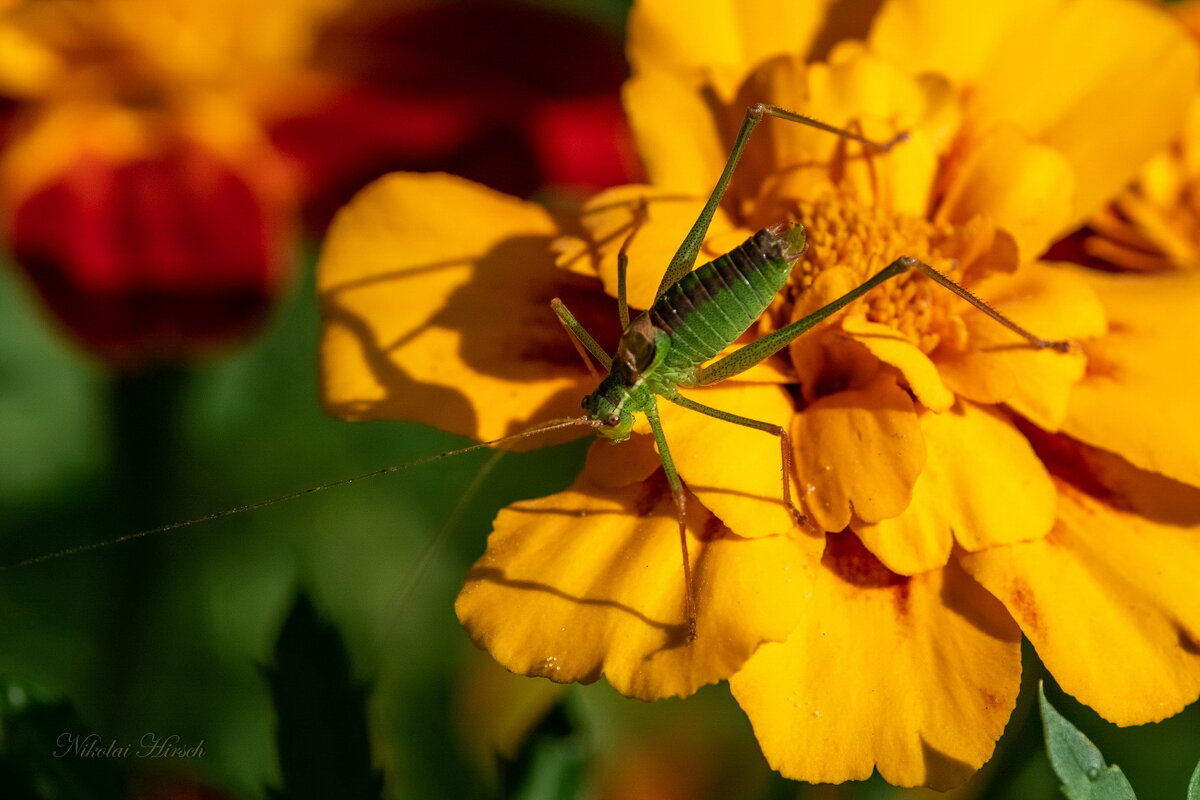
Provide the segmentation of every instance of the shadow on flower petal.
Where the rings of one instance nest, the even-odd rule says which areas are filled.
[[[614,600],[577,596],[551,585],[534,581],[508,578],[504,570],[497,568],[476,565],[468,574],[466,582],[488,582],[509,588],[525,591],[543,592],[576,604],[610,608],[630,615],[646,625],[666,632],[669,636],[661,647],[645,656],[643,660],[649,660],[655,653],[686,645],[686,624],[670,623],[653,619],[644,613],[630,606]]]
[[[921,736],[921,749],[927,775],[921,784],[937,790],[946,790],[963,784],[973,776],[977,768],[942,752],[927,742],[924,736]]]
[[[1188,630],[1180,622],[1176,621],[1174,622],[1178,635],[1180,648],[1191,655],[1200,655],[1200,632],[1194,633]]]
[[[326,321],[323,363],[326,408],[333,414],[352,419],[406,419],[431,424],[454,433],[489,439],[517,432],[546,419],[578,415],[580,399],[589,391],[591,379],[570,340],[550,308],[550,299],[561,296],[582,323],[607,347],[616,343],[618,322],[612,302],[601,293],[597,281],[553,268],[548,236],[516,235],[501,239],[481,255],[427,259],[421,251],[361,269],[346,269],[322,286],[322,311]],[[580,430],[568,430],[529,441],[536,446],[577,438]],[[338,264],[352,260],[354,253],[327,252],[326,260]],[[452,242],[428,245],[435,250],[455,249]]]
[[[323,304],[323,314],[328,326],[337,327],[354,339],[357,349],[375,384],[383,390],[383,395],[336,402],[326,401],[326,409],[330,414],[350,420],[372,419],[387,415],[386,409],[408,394],[417,390],[425,393],[425,402],[436,406],[446,421],[445,425],[452,430],[469,429],[475,425],[474,413],[467,399],[453,389],[435,386],[417,381],[388,355],[390,349],[375,339],[376,333],[367,319],[339,306],[333,300]]]
[[[513,237],[501,242],[477,262],[471,279],[458,286],[428,324],[462,332],[458,354],[465,365],[479,372],[503,377],[558,378],[566,367],[572,372],[583,372],[580,357],[549,306],[556,295],[565,301],[574,315],[608,352],[614,351],[621,332],[614,302],[603,294],[597,281],[552,267],[548,241],[544,236]],[[546,269],[530,268],[540,262]]]

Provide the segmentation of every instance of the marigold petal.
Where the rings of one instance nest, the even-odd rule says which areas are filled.
[[[970,348],[963,353],[934,353],[942,378],[953,392],[984,404],[1004,402],[1045,429],[1057,430],[1065,414],[1071,388],[1084,375],[1085,357],[1081,352],[1062,353],[1051,350],[1036,350],[1018,335],[973,308],[962,315],[970,335]],[[1013,275],[992,275],[971,287],[973,291],[1002,313],[1036,335],[1047,339],[1079,342],[1103,334],[1105,327],[1103,309],[1086,284],[1064,271],[1038,264],[1028,266]]]
[[[841,329],[841,322],[847,314],[844,310],[829,316],[789,344],[788,353],[806,401],[815,401],[819,389],[830,383],[841,386],[861,386],[868,382],[879,370],[879,361],[860,343],[846,336]],[[820,271],[812,285],[795,299],[789,322],[796,321],[814,312],[852,290],[861,283],[861,279],[850,266],[836,265]]]
[[[1087,373],[1072,391],[1063,430],[1087,443],[1118,453],[1137,466],[1200,486],[1200,429],[1196,425],[1200,375],[1192,365],[1200,348],[1200,329],[1194,316],[1200,299],[1200,274],[1188,273],[1149,276],[1104,274],[1081,269],[1071,271],[1097,294],[1109,318],[1109,335],[1086,344]]]
[[[692,411],[662,400],[658,404],[668,445],[680,474],[692,492],[737,535],[749,538],[775,534],[786,534],[794,530],[795,523],[782,500],[782,460],[780,439],[774,435]],[[690,399],[720,410],[787,428],[795,406],[785,390],[777,386],[740,383],[727,383],[700,390],[681,392]]]
[[[579,215],[588,238],[565,237],[555,242],[558,267],[582,274],[598,274],[603,282],[605,293],[617,297],[617,254],[632,230],[637,206],[646,201],[647,220],[634,235],[628,250],[627,299],[631,308],[646,309],[654,302],[656,290],[672,258],[700,213],[706,198],[687,196],[674,191],[643,185],[628,185],[602,191],[587,201]],[[725,241],[734,229],[723,210],[718,209],[709,228],[707,239]],[[697,260],[697,266],[724,253],[706,246],[702,248]],[[735,244],[741,244],[740,238],[735,236]]]
[[[867,41],[872,49],[906,65],[914,73],[942,73],[961,83],[973,83],[983,75],[995,53],[1019,33],[1028,34],[1030,20],[1048,12],[1046,0],[1021,0],[1014,2],[965,5],[948,0],[889,0],[883,4],[875,18]]]
[[[947,414],[920,413],[920,421],[927,452],[926,464],[914,488],[912,501],[901,515],[872,524],[855,521],[851,525],[868,548],[891,570],[904,574],[915,574],[945,564],[954,540],[969,551],[1044,536],[1054,523],[1056,493],[1049,474],[1024,437],[1000,414],[965,401]]]
[[[982,213],[1015,238],[1022,262],[1031,260],[1044,251],[1071,220],[1074,211],[1075,175],[1070,163],[1054,148],[1035,142],[1012,125],[1000,125],[990,130],[971,150],[964,163],[955,173],[935,218],[939,222],[962,224]]]
[[[647,480],[662,464],[651,434],[636,432],[631,438],[623,442],[615,442],[598,436],[589,449],[583,472],[596,485],[606,488],[617,488]]]
[[[804,489],[805,508],[825,531],[841,531],[854,515],[871,522],[896,516],[908,506],[914,485],[925,463],[925,447],[913,402],[892,376],[881,372],[864,388],[846,390],[817,399],[795,417],[791,432],[797,455],[797,472]]]
[[[924,406],[936,412],[947,411],[954,404],[954,395],[942,382],[936,366],[921,350],[894,328],[857,317],[848,317],[842,323],[842,329],[882,361],[896,367],[902,374],[908,386]]]
[[[1120,511],[1060,481],[1058,523],[1049,536],[1036,541],[992,548],[962,557],[963,566],[1009,609],[1061,687],[1109,720],[1121,725],[1141,724],[1169,717],[1200,696],[1200,601],[1197,597],[1195,564],[1200,563],[1200,526],[1183,527],[1156,523],[1138,515]]]
[[[1000,121],[1013,122],[1036,140],[1057,149],[1071,163],[1078,182],[1071,227],[1087,218],[1126,184],[1145,160],[1169,141],[1179,126],[1196,83],[1197,61],[1195,46],[1168,14],[1148,4],[1123,0],[1059,0],[963,6],[947,0],[892,0],[881,12],[869,40],[875,49],[917,72],[935,71],[951,76],[970,96],[966,117],[981,131]]]
[[[728,153],[715,116],[696,85],[699,78],[656,70],[635,72],[622,88],[622,98],[647,176],[652,183],[688,195],[700,197],[711,191]]]
[[[651,72],[674,74],[689,81],[689,90],[695,94],[706,84],[714,86],[722,100],[728,100],[746,75],[754,66],[776,55],[806,53],[826,20],[825,10],[831,0],[802,3],[775,0],[751,4],[737,3],[730,0],[707,0],[701,3],[672,0],[666,2],[636,5],[630,15],[628,52],[636,75]],[[678,132],[681,120],[669,120],[668,128]]]
[[[351,419],[400,418],[425,422],[453,432],[485,439],[500,437],[534,420],[579,415],[579,400],[593,383],[547,304],[559,292],[580,318],[589,307],[571,304],[586,297],[586,280],[552,268],[548,246],[556,227],[543,209],[448,175],[394,174],[384,177],[361,192],[334,220],[319,264],[319,288],[325,324],[321,353],[324,403],[331,413]]]
[[[603,675],[621,693],[646,700],[689,694],[736,671],[763,641],[783,641],[797,621],[802,595],[809,590],[815,562],[785,536],[747,540],[732,536],[691,496],[689,504],[689,550],[696,588],[698,640],[688,645],[683,607],[684,585],[674,505],[661,472],[648,481],[621,488],[603,489],[582,479],[561,494],[514,504],[499,514],[485,554],[471,570],[455,607],[459,617],[476,642],[509,670],[562,682],[591,682]]]
[[[730,681],[731,691],[750,719],[769,764],[787,777],[814,783],[868,778],[875,767],[888,782],[900,786],[925,785],[944,790],[961,783],[988,759],[1014,705],[1019,686],[1020,664],[1019,631],[1000,605],[954,565],[906,579],[889,572],[849,534],[832,535],[801,624],[784,644],[765,644]]]

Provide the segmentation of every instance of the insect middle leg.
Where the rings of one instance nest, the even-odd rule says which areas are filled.
[[[655,440],[663,467],[676,507],[684,575],[685,611],[687,622],[687,640],[689,644],[697,639],[697,616],[686,532],[686,497],[668,445],[658,412],[656,400],[652,398],[645,412]]]
[[[779,438],[781,450],[782,500],[797,522],[803,523],[807,518],[793,502],[791,496],[791,482],[794,477],[793,454],[790,435],[786,429],[779,425],[742,416],[704,405],[681,395],[666,396],[672,403],[717,419],[768,433]]]

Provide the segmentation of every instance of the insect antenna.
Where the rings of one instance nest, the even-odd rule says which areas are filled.
[[[386,622],[377,638],[375,647],[376,661],[398,626],[400,620],[405,616],[401,613],[449,538],[460,522],[467,508],[505,455],[505,450],[495,450],[458,495],[455,505],[444,519],[433,538],[426,544],[419,559],[406,578],[393,593],[388,603],[391,612],[385,617]]]
[[[367,472],[264,500],[257,501],[193,518],[135,532],[102,541],[83,544],[7,564],[0,564],[0,572],[26,567],[99,549],[203,523],[214,521],[263,508],[359,481],[402,471],[452,457],[561,429],[577,426],[598,427],[600,423],[585,416],[552,420],[514,434]]]

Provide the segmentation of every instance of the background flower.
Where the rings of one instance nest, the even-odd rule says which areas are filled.
[[[97,3],[13,3],[0,19],[7,54],[0,64],[0,93],[9,102],[0,170],[4,177],[3,207],[9,247],[51,309],[86,347],[111,362],[134,365],[182,357],[240,337],[260,323],[287,279],[300,205],[318,232],[336,206],[369,179],[392,168],[451,168],[523,195],[544,187],[597,188],[629,177],[634,164],[622,142],[623,120],[615,92],[625,73],[616,39],[588,22],[551,11],[501,4],[476,4],[469,15],[453,4],[290,1],[259,4],[252,15],[235,6],[105,0]],[[528,37],[556,44],[532,49],[519,60],[491,44]]]

